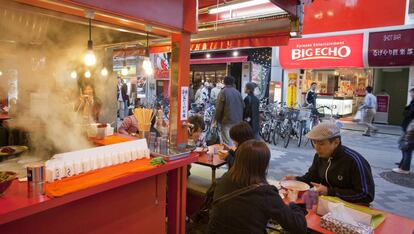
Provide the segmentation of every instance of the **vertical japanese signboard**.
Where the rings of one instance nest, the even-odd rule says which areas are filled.
[[[369,34],[369,41],[368,60],[369,66],[410,66],[414,65],[414,29],[409,29],[407,30],[401,30],[382,32],[375,32]]]
[[[181,121],[189,119],[188,118],[188,114],[189,96],[189,87],[181,87],[181,102],[180,119]]]

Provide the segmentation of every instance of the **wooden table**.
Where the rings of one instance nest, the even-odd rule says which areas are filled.
[[[392,233],[403,234],[412,234],[414,230],[414,221],[407,218],[390,213],[384,212],[386,217],[384,222],[378,227],[373,231],[377,234],[381,233],[386,234]],[[308,210],[308,214],[306,217],[308,228],[319,233],[330,234],[334,234],[334,233],[325,229],[320,226],[320,221],[321,217],[311,210]]]
[[[201,153],[199,157],[197,162],[194,162],[197,164],[209,167],[212,169],[212,180],[211,180],[213,184],[216,183],[216,169],[226,164],[226,162],[225,161],[220,159],[218,155],[213,155],[213,160],[211,161],[208,160],[208,157],[206,153]]]

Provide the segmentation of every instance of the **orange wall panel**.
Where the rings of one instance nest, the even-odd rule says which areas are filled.
[[[378,27],[401,25],[404,25],[406,6],[406,0],[316,0],[311,4],[305,7],[305,11],[303,27],[303,34],[309,34],[342,31]]]

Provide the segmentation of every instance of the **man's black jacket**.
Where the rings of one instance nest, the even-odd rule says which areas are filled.
[[[375,187],[369,163],[357,152],[347,147],[340,145],[335,151],[333,155],[330,159],[325,159],[321,158],[316,154],[309,170],[304,176],[298,177],[295,179],[310,184],[310,182],[320,183],[323,185],[328,187],[328,195],[338,197],[348,202],[368,204],[374,200],[375,191]]]

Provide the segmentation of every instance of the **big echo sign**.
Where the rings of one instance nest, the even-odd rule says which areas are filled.
[[[280,47],[280,53],[279,55],[281,66],[286,69],[311,68],[326,68],[349,67],[363,67],[363,57],[362,53],[363,43],[363,34],[355,34],[351,35],[347,35],[327,37],[314,38],[296,39],[290,40],[288,45]]]

